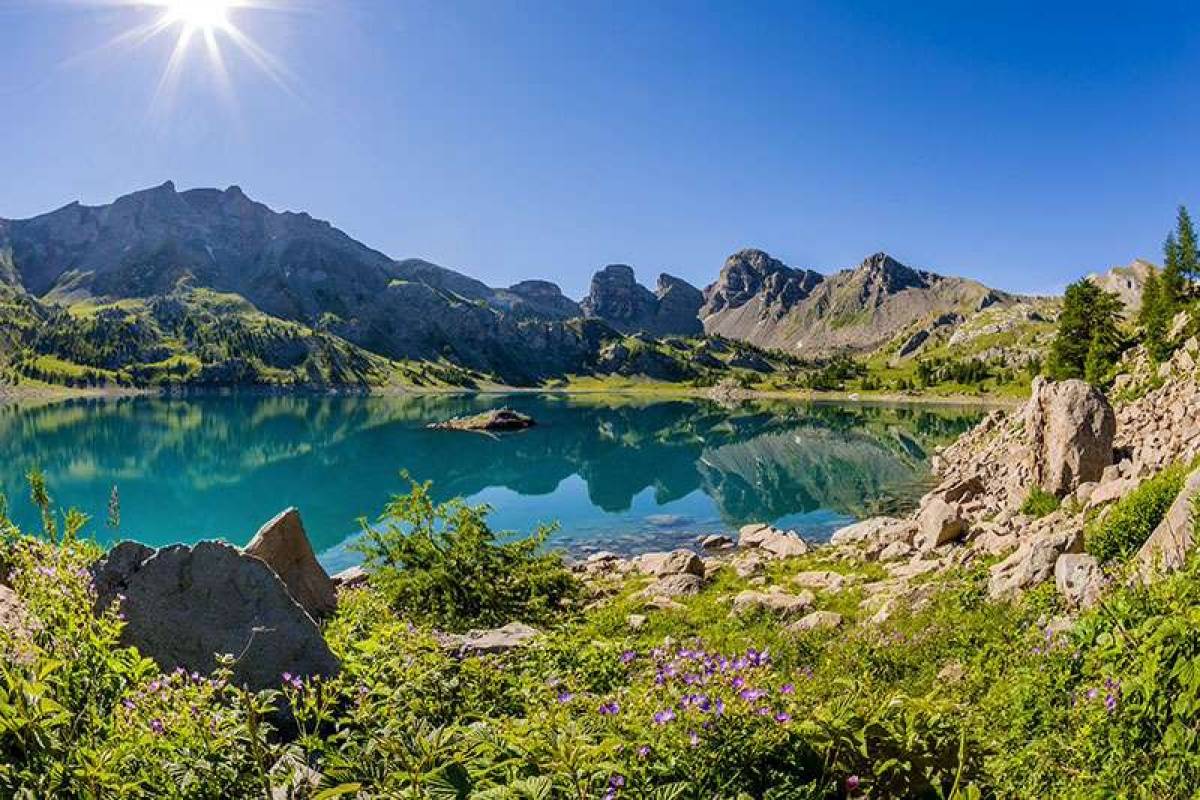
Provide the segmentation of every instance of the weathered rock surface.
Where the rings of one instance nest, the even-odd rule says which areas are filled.
[[[769,525],[759,524],[744,525],[740,530],[738,544],[741,548],[756,548],[778,558],[803,555],[811,551],[806,542],[793,532],[782,531]]]
[[[1196,505],[1200,492],[1200,468],[1188,476],[1179,494],[1163,519],[1140,549],[1135,558],[1140,574],[1145,577],[1176,570],[1182,567],[1195,545],[1197,517]]]
[[[642,592],[645,597],[660,597],[671,598],[682,596],[694,595],[698,593],[703,583],[702,577],[692,573],[676,573],[663,576],[651,584]]]
[[[366,585],[369,581],[370,575],[362,566],[352,566],[332,576],[331,579],[335,587],[339,589],[346,589],[355,588]]]
[[[702,548],[706,550],[720,550],[732,548],[736,544],[733,539],[724,535],[714,534],[703,537],[700,543]]]
[[[1064,521],[1062,529],[1037,534],[1022,542],[1012,554],[991,568],[988,587],[989,596],[995,599],[1010,598],[1049,579],[1053,574],[1058,557],[1065,553],[1081,553],[1083,547],[1082,524],[1076,519]]]
[[[98,580],[114,598],[118,592],[125,597],[120,606],[127,620],[121,640],[155,661],[164,671],[179,667],[208,674],[216,666],[216,654],[234,655],[234,680],[255,690],[276,686],[283,671],[302,676],[332,676],[339,667],[311,616],[292,598],[284,584],[265,562],[220,542],[201,542],[192,547],[180,545],[159,549],[143,561],[129,566],[140,551],[127,546],[118,557],[99,562],[94,569]]]
[[[843,616],[835,612],[824,610],[811,612],[788,626],[788,629],[794,632],[800,632],[814,630],[825,630],[837,628],[843,624]]]
[[[337,601],[335,584],[316,559],[297,508],[292,507],[285,510],[262,526],[243,551],[266,562],[284,583],[292,597],[313,616],[317,618],[333,613],[336,609]]]
[[[1025,433],[1032,445],[1034,481],[1044,490],[1059,497],[1065,496],[1082,483],[1099,480],[1105,468],[1112,463],[1116,418],[1111,406],[1101,392],[1086,382],[1078,380],[1052,382],[1040,377],[1033,382],[1031,397],[1024,410]]]
[[[827,570],[802,571],[793,576],[791,581],[795,586],[803,588],[831,592],[841,591],[847,585],[847,578],[843,574]]]
[[[1072,607],[1090,608],[1098,602],[1105,583],[1104,575],[1099,564],[1095,558],[1083,553],[1066,553],[1058,557],[1054,571],[1056,588]]]
[[[816,600],[812,592],[806,590],[795,594],[788,593],[777,587],[773,587],[765,591],[745,590],[736,595],[733,600],[733,614],[739,615],[761,611],[784,618],[796,616],[810,608]]]
[[[541,634],[538,630],[522,622],[511,622],[501,627],[492,629],[471,630],[465,634],[442,634],[443,645],[450,649],[457,650],[460,655],[485,655],[502,653],[527,646]]]
[[[705,573],[704,562],[697,554],[689,550],[680,548],[670,552],[657,552],[643,554],[635,559],[634,564],[640,572],[658,577],[687,574],[703,577]]]
[[[919,528],[916,544],[918,550],[928,552],[943,544],[957,540],[965,534],[968,526],[960,504],[944,501],[941,497],[934,496],[922,509],[917,520]]]
[[[637,283],[633,268],[622,263],[607,266],[594,274],[589,293],[580,305],[583,316],[599,318],[622,333],[644,333],[654,336],[684,335],[695,336],[703,332],[699,311],[704,299],[700,290],[679,278],[664,273],[659,276],[656,293]]]

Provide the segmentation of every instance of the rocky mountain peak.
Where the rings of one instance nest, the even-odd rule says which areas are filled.
[[[928,286],[928,276],[899,262],[884,252],[878,252],[866,258],[855,271],[862,273],[864,283],[875,286],[889,294],[912,288],[924,288]]]
[[[625,333],[643,332],[653,335],[696,335],[703,331],[697,314],[704,299],[700,291],[683,280],[664,273],[659,278],[656,293],[637,283],[634,268],[623,264],[611,264],[600,270],[593,276],[589,293],[579,305],[584,316],[602,319],[616,329]]]
[[[813,289],[823,281],[823,276],[813,271],[792,269],[760,249],[743,249],[727,257],[717,281],[706,289],[706,302],[702,314],[706,316],[742,306],[760,296],[763,306],[775,307],[776,313],[784,312],[809,295]]]

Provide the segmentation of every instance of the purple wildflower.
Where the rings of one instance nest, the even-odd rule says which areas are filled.
[[[689,733],[689,742],[692,747],[698,746],[700,742],[700,737],[694,730]]]
[[[136,706],[135,702],[129,698],[124,698],[122,701],[122,705],[129,710],[133,710]]]
[[[1098,694],[1098,690],[1096,688],[1092,688],[1087,691],[1086,696],[1088,700],[1093,700],[1097,698]]]
[[[753,702],[765,696],[766,692],[760,689],[745,689],[739,693],[739,697],[746,702]]]
[[[165,726],[161,719],[156,718],[150,721],[149,726],[152,732],[158,735],[164,734]]]
[[[1115,711],[1117,706],[1117,699],[1114,694],[1108,693],[1105,698],[1105,707],[1108,713],[1111,713]]]
[[[776,722],[781,724],[785,724],[791,721],[791,717],[788,713],[781,711],[776,714],[774,718]]]
[[[789,695],[794,694],[795,690],[794,684],[790,683],[786,683],[779,689],[779,693],[783,695]]]
[[[650,755],[651,750],[648,745],[644,745],[638,748],[637,753],[639,757],[645,759]]]
[[[624,776],[620,774],[613,774],[609,780],[609,786],[615,789],[624,787],[626,782]]]
[[[856,792],[860,786],[860,778],[856,775],[852,775],[846,778],[846,788],[848,792]]]
[[[655,724],[660,725],[664,725],[673,721],[677,717],[672,709],[664,709],[655,713],[653,717]]]
[[[574,694],[572,692],[566,690],[560,691],[557,696],[557,701],[564,704],[570,702],[574,698]]]
[[[615,701],[601,703],[598,710],[601,715],[610,716],[618,714],[620,710],[619,704]]]

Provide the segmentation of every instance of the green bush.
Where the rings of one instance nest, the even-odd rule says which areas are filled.
[[[1020,508],[1021,513],[1036,518],[1041,518],[1057,510],[1061,504],[1059,498],[1035,485],[1026,497]]]
[[[1143,544],[1165,515],[1182,487],[1186,472],[1183,466],[1177,465],[1166,469],[1143,482],[1106,512],[1089,523],[1085,531],[1085,550],[1103,563],[1129,556]]]
[[[396,610],[412,619],[454,631],[499,625],[514,621],[534,623],[554,621],[579,590],[579,584],[556,553],[546,553],[541,550],[553,527],[540,527],[532,536],[499,541],[487,524],[488,506],[470,506],[458,499],[439,505],[432,500],[430,484],[413,483],[410,494],[394,496],[375,525],[362,521],[363,537],[355,546],[365,557],[365,564]]]

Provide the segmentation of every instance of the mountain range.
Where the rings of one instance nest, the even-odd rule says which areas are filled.
[[[422,259],[393,259],[306,213],[277,212],[249,198],[240,188],[179,190],[169,182],[96,207],[75,203],[27,220],[0,220],[1,351],[28,376],[41,377],[72,367],[103,379],[123,374],[136,382],[370,384],[398,382],[536,384],[570,375],[639,375],[670,380],[698,380],[741,369],[763,372],[841,353],[870,353],[928,330],[951,331],[986,309],[1018,307],[1030,300],[973,281],[910,268],[881,252],[832,275],[788,266],[760,250],[746,249],[728,256],[715,281],[703,289],[663,273],[652,290],[638,283],[633,267],[617,264],[596,271],[588,295],[577,302],[547,280],[529,280],[499,288]]]

